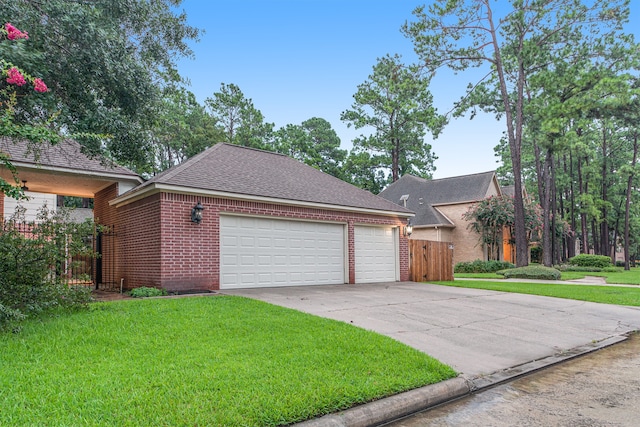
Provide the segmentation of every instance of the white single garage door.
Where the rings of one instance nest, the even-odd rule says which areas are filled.
[[[220,215],[220,285],[221,289],[329,284],[345,284],[345,274],[344,225],[269,218]]]
[[[390,227],[362,226],[354,226],[355,271],[355,279],[356,283],[367,283],[389,281],[395,281],[399,279],[399,270],[397,250],[398,246],[396,233],[398,231]]]

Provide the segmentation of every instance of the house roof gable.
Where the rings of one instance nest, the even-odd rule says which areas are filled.
[[[489,195],[492,185],[496,185],[496,192],[500,191],[494,171],[433,180],[429,180],[411,175],[405,175],[381,192],[380,196],[395,203],[402,204],[401,198],[406,195],[406,207],[417,214],[412,221],[414,226],[450,226],[454,224],[438,211],[437,206],[476,202],[485,198]]]
[[[361,189],[285,155],[226,143],[219,143],[182,163],[159,174],[114,201],[119,203],[160,187],[206,193],[221,193],[239,195],[245,198],[264,198],[285,201],[293,201],[299,204],[329,205],[379,211],[393,212],[410,216],[411,211],[367,191]]]

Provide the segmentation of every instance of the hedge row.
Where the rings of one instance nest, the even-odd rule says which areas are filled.
[[[497,273],[502,275],[506,278],[538,279],[545,280],[559,280],[561,277],[561,273],[558,269],[536,265],[529,265],[531,266],[522,267],[499,271]]]
[[[454,273],[493,273],[502,270],[514,268],[514,264],[508,262],[502,261],[495,261],[497,260],[489,261],[476,260],[472,262],[461,262],[456,264],[454,268]]]

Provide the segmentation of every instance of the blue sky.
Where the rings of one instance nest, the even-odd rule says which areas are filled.
[[[343,148],[351,149],[351,140],[361,133],[340,121],[341,112],[351,107],[357,86],[366,80],[378,58],[388,54],[399,53],[408,64],[416,59],[411,42],[401,34],[400,28],[405,21],[412,19],[412,10],[425,2],[411,0],[185,0],[179,8],[187,13],[189,24],[205,31],[199,42],[191,44],[196,58],[179,60],[178,67],[181,75],[191,81],[190,89],[201,103],[220,89],[221,83],[235,83],[263,114],[266,121],[275,123],[276,129],[290,123],[298,124],[312,117],[320,117],[328,120],[341,139]],[[498,166],[493,150],[502,135],[504,124],[498,122],[491,116],[481,115],[471,120],[464,118],[453,120],[436,140],[426,137],[437,157],[434,179],[493,170]],[[464,91],[467,84],[475,80],[474,76],[456,76],[444,71],[433,82],[434,104],[441,113],[447,112]],[[632,21],[637,22],[638,6],[632,0]]]

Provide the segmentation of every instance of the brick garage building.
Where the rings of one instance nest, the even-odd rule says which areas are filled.
[[[174,291],[198,289],[227,289],[249,287],[355,283],[408,280],[408,246],[403,231],[409,217],[414,216],[410,210],[358,188],[283,155],[223,143],[217,145],[162,173],[124,194],[118,195],[116,185],[104,189],[99,198],[109,204],[95,202],[95,216],[113,224],[118,236],[117,275],[124,280],[124,287],[154,286]],[[199,203],[203,208],[201,222],[192,221],[192,211]]]

